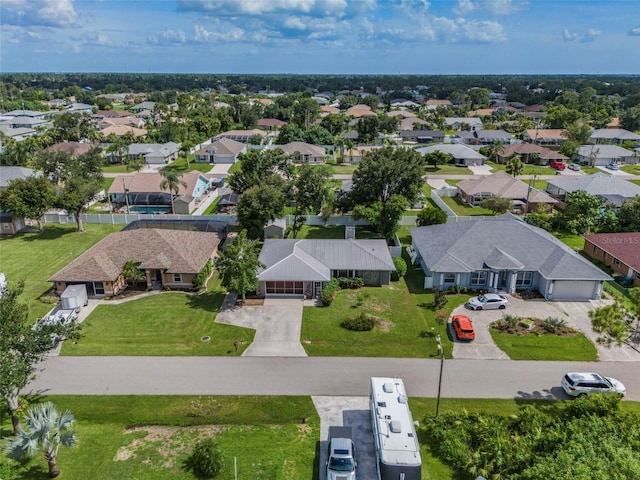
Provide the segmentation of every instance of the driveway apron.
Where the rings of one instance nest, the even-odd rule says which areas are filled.
[[[297,299],[280,299],[276,300],[266,299],[262,306],[235,306],[235,299],[227,296],[220,311],[216,317],[216,322],[255,329],[256,332],[253,343],[244,351],[243,356],[261,356],[302,357],[307,356],[300,342],[302,316],[304,301]]]

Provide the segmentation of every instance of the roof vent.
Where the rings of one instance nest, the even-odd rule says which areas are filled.
[[[406,404],[407,402],[407,396],[402,394],[398,396],[398,403],[401,404]]]
[[[383,384],[383,391],[386,393],[392,393],[394,390],[394,386],[392,383],[388,382]]]
[[[390,431],[393,433],[401,433],[402,429],[401,426],[401,422],[397,421],[392,421],[390,422],[389,423]]]

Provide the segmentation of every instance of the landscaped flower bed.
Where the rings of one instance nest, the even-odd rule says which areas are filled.
[[[565,320],[552,317],[548,317],[545,319],[530,317],[522,317],[511,315],[505,315],[502,319],[492,322],[490,326],[494,330],[507,334],[524,335],[542,335],[573,336],[579,333],[577,330],[567,326]]]

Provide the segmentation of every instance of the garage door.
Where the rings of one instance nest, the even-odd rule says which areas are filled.
[[[266,295],[272,295],[276,294],[281,295],[304,295],[304,282],[300,281],[267,281],[266,284]]]
[[[554,285],[553,294],[553,300],[588,300],[593,299],[597,286],[598,282],[588,281],[556,281]]]

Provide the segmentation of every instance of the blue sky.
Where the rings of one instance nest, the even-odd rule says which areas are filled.
[[[3,0],[0,4],[0,72],[57,72],[277,73],[440,74],[561,73],[572,74],[640,74],[640,0],[613,1],[537,0],[459,0],[439,1],[413,0]]]

